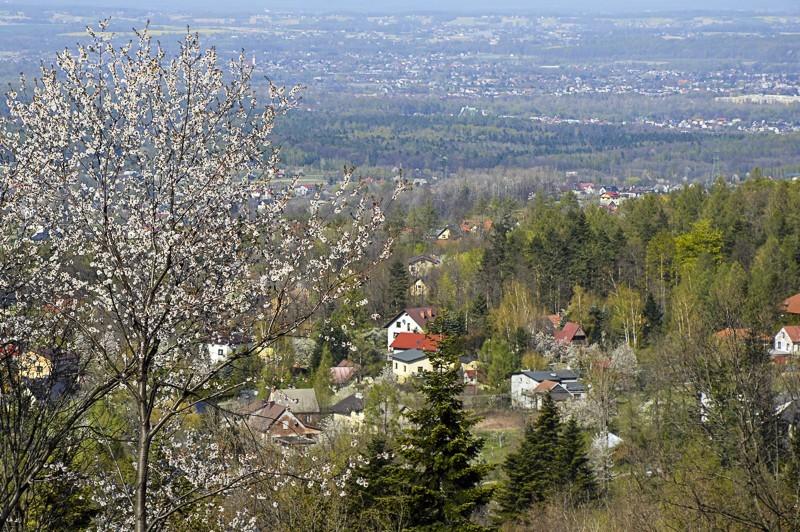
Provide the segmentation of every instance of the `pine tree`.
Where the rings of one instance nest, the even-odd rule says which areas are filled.
[[[546,394],[537,419],[526,426],[524,440],[517,451],[508,455],[503,467],[508,479],[499,493],[498,502],[501,506],[497,516],[504,520],[518,516],[521,511],[536,502],[542,502],[551,494],[559,477],[557,459],[559,451],[561,420],[559,411],[549,395]]]
[[[390,312],[398,312],[407,305],[408,289],[411,283],[406,267],[403,262],[399,260],[394,260],[390,266],[389,272],[390,276],[388,304]]]
[[[314,388],[320,406],[324,408],[328,406],[332,395],[331,386],[331,376],[330,371],[333,366],[333,360],[331,350],[329,346],[325,345],[322,350],[321,360],[314,374]]]
[[[447,338],[439,344],[440,351],[430,354],[433,371],[427,371],[420,387],[425,399],[421,407],[411,412],[408,417],[414,426],[398,440],[397,451],[402,460],[401,466],[392,468],[391,479],[398,487],[398,503],[408,509],[408,521],[403,525],[409,529],[481,530],[471,520],[471,516],[491,499],[493,488],[480,485],[492,466],[477,461],[485,441],[471,434],[470,429],[479,421],[463,410],[459,396],[463,388],[454,364],[458,354],[453,339]]]
[[[574,418],[570,417],[564,426],[559,438],[557,457],[559,481],[563,483],[564,489],[574,502],[590,500],[597,496],[597,483],[587,455],[586,445],[578,425]]]
[[[561,423],[561,416],[553,400],[546,394],[537,419],[526,426],[524,439],[517,451],[509,454],[503,466],[507,480],[498,494],[497,500],[500,506],[497,516],[501,521],[519,517],[523,510],[536,503],[544,502],[557,493],[566,494],[573,503],[591,500],[597,496],[597,484],[587,456],[585,443],[577,422],[572,417],[565,423]]]
[[[648,292],[643,312],[643,315],[645,322],[643,330],[645,341],[649,341],[651,337],[658,334],[661,328],[662,322],[662,313],[652,294]]]

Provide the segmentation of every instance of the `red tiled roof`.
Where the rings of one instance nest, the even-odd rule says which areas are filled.
[[[575,340],[576,337],[585,337],[585,334],[579,324],[572,322],[567,322],[561,330],[555,332],[554,337],[557,342],[563,345],[568,344]]]
[[[800,342],[800,326],[784,326],[783,329],[787,334],[792,342],[792,343],[796,343]]]
[[[419,349],[425,351],[435,351],[438,347],[438,343],[441,339],[441,335],[429,335],[418,333],[401,332],[397,336],[389,346],[393,349],[399,349],[403,350],[408,349]]]
[[[800,314],[800,292],[786,299],[781,305],[782,311],[791,314]]]
[[[750,328],[732,328],[728,327],[719,331],[715,333],[715,337],[719,339],[724,339],[732,336],[735,338],[742,339],[748,337],[750,334]]]
[[[330,368],[331,382],[337,385],[342,385],[346,383],[357,373],[357,369],[352,366],[340,366],[342,365]]]

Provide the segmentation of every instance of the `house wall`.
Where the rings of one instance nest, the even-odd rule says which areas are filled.
[[[536,402],[534,398],[523,395],[523,392],[530,392],[540,383],[522,374],[516,374],[511,376],[511,405],[515,408],[536,408]]]
[[[333,413],[334,424],[342,426],[352,427],[356,428],[360,426],[364,423],[364,411],[361,412],[351,412],[350,416],[338,413]]]
[[[433,267],[434,263],[426,259],[422,259],[408,266],[409,273],[414,276],[420,276],[428,274]]]
[[[229,345],[221,344],[207,344],[209,355],[211,362],[215,364],[222,362],[228,358],[233,351]]]
[[[794,344],[791,339],[788,333],[786,333],[785,329],[781,329],[775,337],[774,342],[774,348],[777,350],[782,350],[788,352],[792,354],[800,354],[800,344]]]
[[[387,339],[387,350],[395,338],[400,332],[409,332],[422,333],[423,331],[411,317],[408,313],[405,312],[391,323],[387,329],[388,330]]]
[[[411,363],[406,363],[395,359],[391,359],[392,369],[393,374],[397,381],[402,383],[412,379],[414,374],[423,371],[431,371],[433,368],[428,357]]]

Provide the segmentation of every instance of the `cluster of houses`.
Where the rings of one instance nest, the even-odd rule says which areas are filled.
[[[580,196],[587,196],[599,199],[599,203],[613,212],[624,201],[646,194],[656,193],[656,190],[652,188],[633,186],[624,189],[614,185],[597,185],[591,182],[582,182],[574,185],[561,187],[562,192],[571,191]]]

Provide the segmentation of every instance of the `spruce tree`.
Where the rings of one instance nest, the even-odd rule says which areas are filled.
[[[570,418],[564,425],[560,436],[557,455],[558,473],[559,481],[563,483],[563,488],[574,503],[590,500],[596,497],[598,493],[596,480],[587,455],[586,445],[578,425],[574,418]]]
[[[394,260],[390,266],[389,271],[390,278],[389,283],[389,291],[388,304],[390,313],[398,312],[407,305],[408,291],[411,281],[408,272],[404,263],[399,260]]]
[[[389,472],[393,463],[392,454],[389,448],[389,443],[384,435],[378,434],[373,436],[367,444],[366,455],[367,459],[355,469],[347,484],[347,511],[350,518],[350,527],[355,530],[372,530],[383,527],[387,522],[400,521],[396,513],[398,509],[394,503],[396,488],[392,482],[393,478]]]
[[[397,504],[407,509],[407,520],[403,528],[422,530],[481,530],[471,520],[471,516],[491,499],[493,488],[481,485],[491,466],[479,462],[479,456],[484,443],[483,439],[473,435],[470,430],[479,421],[463,409],[459,396],[463,388],[454,364],[458,355],[453,338],[446,338],[439,343],[440,350],[429,355],[434,370],[425,372],[420,388],[424,398],[423,405],[407,415],[413,426],[400,437],[397,446],[397,453],[401,458],[401,465],[391,468],[391,481],[399,488]]]
[[[520,512],[534,503],[546,500],[553,490],[559,476],[557,457],[559,451],[561,420],[559,411],[549,395],[546,394],[537,419],[526,426],[524,440],[516,451],[507,456],[503,469],[507,476],[507,480],[500,491],[497,500],[500,506],[498,516],[504,520],[518,516]]]
[[[538,419],[526,426],[524,439],[517,451],[509,454],[503,466],[508,480],[498,492],[497,501],[500,507],[497,513],[499,520],[518,518],[525,509],[536,503],[544,502],[557,493],[565,493],[574,503],[589,500],[597,497],[597,484],[587,456],[585,442],[576,421],[572,418],[562,424],[560,414],[550,395],[545,395]]]

